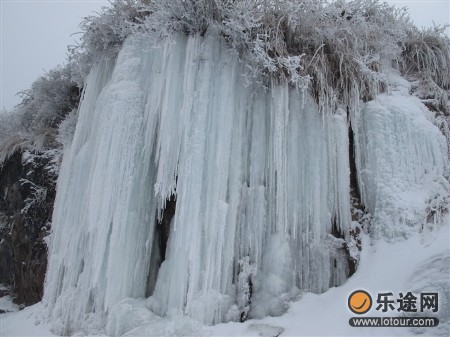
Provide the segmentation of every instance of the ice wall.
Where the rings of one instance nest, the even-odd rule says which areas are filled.
[[[108,314],[119,301],[128,297],[148,297],[147,308],[160,315],[186,314],[206,324],[281,313],[297,289],[321,292],[345,280],[349,271],[346,261],[333,255],[336,248],[330,239],[332,226],[347,238],[350,223],[348,143],[346,115],[321,116],[313,99],[283,83],[274,83],[266,90],[257,85],[245,87],[242,80],[244,65],[239,63],[216,33],[208,32],[205,36],[178,37],[156,47],[142,38],[131,37],[126,41],[115,65],[105,60],[94,67],[89,77],[73,142],[65,154],[58,183],[58,192],[54,213],[44,300],[57,333],[104,331]],[[166,201],[176,194],[176,211],[171,223],[165,259],[160,268],[152,260],[155,226],[162,217]]]

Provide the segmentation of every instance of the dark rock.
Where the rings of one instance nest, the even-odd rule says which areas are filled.
[[[166,251],[170,233],[170,226],[176,210],[176,195],[174,194],[169,198],[167,199],[165,207],[162,211],[162,215],[161,220],[155,219],[155,228],[152,248],[151,257],[150,268],[149,270],[154,272],[149,272],[147,282],[147,290],[146,295],[150,296],[153,292],[156,282],[159,269],[166,256]]]
[[[22,160],[22,153],[17,152],[6,161],[0,169],[0,283],[9,286],[14,294],[16,304],[30,305],[42,300],[43,288],[47,263],[47,248],[44,240],[49,230],[55,195],[55,186],[56,176],[48,169],[53,157],[47,153],[33,154],[27,153],[26,160]]]
[[[21,161],[21,155],[16,153],[7,160],[0,169],[0,254],[0,283],[6,285],[12,286],[14,283],[14,264],[13,251],[11,237],[11,232],[13,220],[18,210],[22,209],[22,201],[23,199],[19,192],[18,183],[23,173],[23,167]]]

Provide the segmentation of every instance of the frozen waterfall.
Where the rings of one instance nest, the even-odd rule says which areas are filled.
[[[348,125],[346,112],[320,115],[312,97],[282,83],[272,83],[267,90],[256,84],[245,86],[242,76],[245,68],[213,30],[203,36],[181,36],[156,46],[140,37],[129,37],[115,62],[105,58],[91,70],[80,109],[79,119],[73,141],[65,153],[58,182],[44,299],[56,333],[104,330],[110,312],[118,302],[127,298],[147,298],[146,307],[157,315],[188,315],[205,324],[282,314],[289,300],[300,291],[322,292],[345,281],[349,274],[348,259],[344,247],[350,244],[350,183]],[[445,146],[431,122],[425,121],[432,134],[410,125],[407,137],[391,139],[399,148],[412,138],[414,148],[403,157],[384,156],[383,151],[396,151],[391,145],[377,146],[368,130],[390,143],[390,132],[401,132],[408,119],[390,121],[381,111],[379,117],[351,117],[360,122],[355,129],[360,184],[364,200],[371,212],[376,213],[377,203],[392,191],[371,193],[391,184],[385,167],[403,162],[398,174],[410,177],[398,189],[405,192],[411,180],[418,184],[427,172],[430,179],[441,176],[446,164]],[[428,166],[409,172],[408,167],[424,159]],[[366,110],[375,110],[368,103]]]

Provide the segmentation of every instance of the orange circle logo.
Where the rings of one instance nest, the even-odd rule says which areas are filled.
[[[349,296],[348,301],[348,306],[351,311],[356,314],[363,314],[369,311],[372,305],[372,299],[369,293],[365,291],[361,290],[356,290],[358,291],[355,291]]]

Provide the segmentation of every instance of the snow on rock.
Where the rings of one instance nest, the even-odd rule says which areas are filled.
[[[347,120],[342,114],[322,116],[310,95],[288,87],[286,83],[273,83],[267,91],[258,85],[243,86],[243,67],[213,29],[204,36],[180,36],[156,46],[142,38],[129,37],[115,63],[105,60],[93,68],[87,83],[73,140],[66,150],[58,182],[58,192],[53,219],[44,301],[55,332],[61,334],[106,330],[115,336],[123,333],[131,327],[110,321],[117,311],[126,309],[125,298],[147,298],[145,306],[158,315],[172,317],[187,315],[204,324],[213,324],[231,320],[237,321],[252,313],[251,296],[262,303],[254,315],[281,314],[298,290],[322,292],[343,282],[348,276],[347,259],[335,259],[328,243],[332,228],[348,240],[350,222]],[[163,217],[166,202],[176,194],[176,210],[171,222],[164,262],[157,268],[154,236]],[[141,320],[154,319],[150,313]],[[144,312],[141,301],[137,311]],[[264,298],[266,291],[272,298]]]

